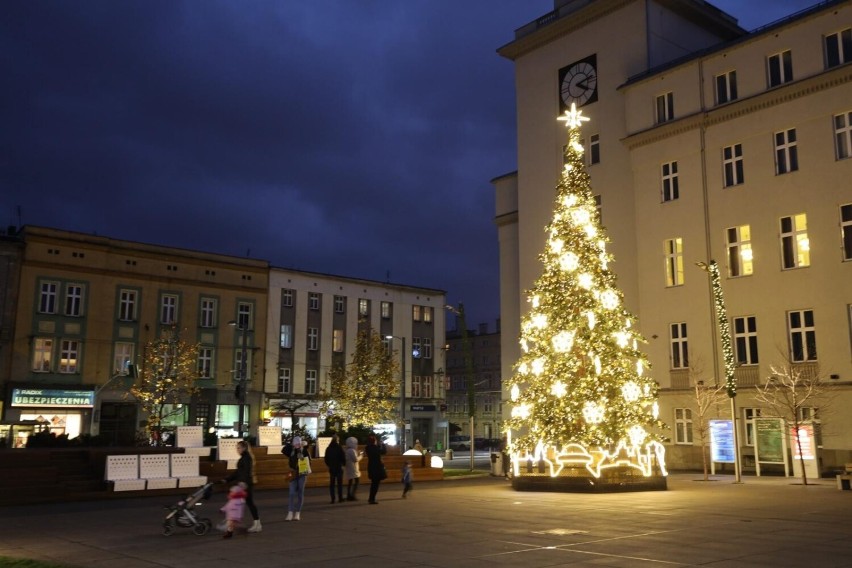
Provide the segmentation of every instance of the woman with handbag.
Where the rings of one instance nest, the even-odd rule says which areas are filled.
[[[368,442],[365,450],[368,460],[368,476],[371,482],[369,496],[369,504],[377,504],[376,497],[381,481],[385,479],[387,475],[381,456],[386,453],[386,449],[383,443],[378,442],[376,436],[372,434],[368,438]]]
[[[289,490],[288,513],[284,521],[300,521],[300,514],[304,500],[304,495],[307,476],[311,473],[310,458],[308,454],[307,448],[302,446],[302,441],[299,436],[295,436],[290,445],[289,459],[290,475]]]

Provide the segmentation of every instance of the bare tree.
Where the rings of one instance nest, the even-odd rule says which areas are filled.
[[[783,363],[769,366],[772,374],[764,384],[755,387],[757,392],[755,399],[769,406],[776,415],[781,418],[798,433],[801,425],[805,422],[802,418],[804,408],[819,408],[823,412],[834,396],[833,388],[825,379],[817,363],[798,363],[786,357]],[[795,436],[800,461],[803,486],[808,484],[800,435]]]
[[[703,370],[699,359],[689,366],[689,377],[696,407],[696,417],[693,421],[693,431],[700,443],[702,457],[704,481],[709,481],[708,443],[710,436],[710,423],[709,418],[717,414],[714,408],[719,406],[724,398],[725,384],[708,385],[701,377]]]

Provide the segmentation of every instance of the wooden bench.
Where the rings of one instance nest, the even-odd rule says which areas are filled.
[[[846,463],[844,467],[844,473],[836,475],[836,481],[838,490],[852,490],[852,463]]]

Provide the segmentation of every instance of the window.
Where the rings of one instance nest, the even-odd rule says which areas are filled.
[[[201,298],[200,307],[200,319],[199,323],[201,327],[208,328],[216,327],[216,322],[217,300],[213,298]]]
[[[785,269],[789,269],[809,266],[809,240],[807,234],[807,218],[805,213],[787,217],[782,217],[780,221],[781,229],[782,267]]]
[[[345,299],[343,296],[339,296],[335,295],[334,298],[334,309],[335,313],[341,313],[339,314],[345,313]]]
[[[679,323],[671,324],[670,328],[671,338],[671,369],[684,369],[689,367],[688,354],[687,323]]]
[[[414,358],[420,358],[422,354],[422,346],[420,337],[412,337],[411,348],[411,353]],[[402,355],[405,356],[405,354]]]
[[[421,398],[421,376],[416,375],[412,375],[411,382],[411,398]]]
[[[755,419],[762,416],[761,409],[757,408],[743,408],[743,412],[745,428],[746,438],[745,442],[747,446],[755,446]]]
[[[717,104],[722,104],[738,99],[737,92],[736,71],[730,71],[717,76],[715,77],[716,88],[716,98]]]
[[[119,320],[124,321],[136,321],[137,297],[137,290],[120,290],[119,301]]]
[[[293,307],[293,296],[294,298],[293,290],[289,289],[282,289],[282,306],[287,307]]]
[[[594,134],[590,136],[589,151],[589,161],[590,165],[592,165],[600,163],[600,153],[599,134]]]
[[[317,293],[309,293],[308,298],[308,306],[310,310],[320,310],[320,295]]]
[[[369,301],[366,299],[359,299],[359,316],[365,316],[369,315]]]
[[[277,392],[284,394],[290,394],[292,389],[291,370],[290,368],[280,368],[279,370],[278,377]]]
[[[59,372],[62,373],[76,373],[78,368],[79,346],[79,342],[75,340],[61,340]]]
[[[432,338],[422,338],[422,355],[424,359],[432,359]]]
[[[817,359],[814,317],[813,310],[788,311],[788,329],[789,335],[791,360],[795,362],[801,362],[816,361]]]
[[[793,80],[791,50],[787,50],[772,55],[767,58],[768,86],[770,88],[775,87]]]
[[[813,429],[814,441],[817,447],[823,447],[821,423],[817,407],[799,407],[797,410],[797,417],[800,424],[812,424]]]
[[[668,121],[673,120],[674,116],[673,103],[673,92],[668,92],[656,97],[656,123],[662,123]]]
[[[318,350],[318,328],[314,327],[309,327],[308,330],[308,337],[307,335],[308,344],[307,346],[308,350],[314,351]]]
[[[415,305],[413,306],[412,307],[412,317],[413,321],[421,321],[421,306]]]
[[[776,174],[779,175],[799,170],[798,169],[797,147],[796,140],[796,133],[795,129],[788,129],[788,130],[775,133]]]
[[[282,324],[280,327],[280,347],[287,349],[292,348],[292,335],[293,329],[292,325],[288,324]]]
[[[836,152],[836,159],[839,160],[849,158],[852,154],[852,111],[834,115],[835,140]]]
[[[662,189],[662,201],[666,202],[678,199],[679,197],[678,174],[677,161],[663,164],[661,169]]]
[[[741,144],[737,144],[723,148],[723,165],[724,187],[730,187],[744,183],[744,170]]]
[[[161,302],[160,323],[168,326],[177,322],[177,315],[178,299],[177,295],[169,294],[163,294],[161,297]]]
[[[79,284],[70,284],[66,286],[65,309],[65,316],[82,316],[83,286]]]
[[[688,408],[675,408],[675,444],[693,444],[693,431],[692,410]]]
[[[733,318],[733,336],[735,352],[735,360],[738,365],[757,365],[759,361],[758,354],[756,316],[747,316]]]
[[[834,67],[852,60],[852,28],[848,28],[839,32],[825,36],[825,48],[826,68]]]
[[[114,350],[114,366],[113,375],[127,375],[129,372],[129,364],[133,361],[134,345],[133,343],[125,342],[116,342]]]
[[[213,348],[211,347],[202,346],[199,348],[198,365],[198,374],[200,378],[212,378]]]
[[[33,366],[32,370],[35,372],[51,372],[51,367],[53,344],[53,339],[47,338],[35,338],[34,341],[33,362]]]
[[[841,230],[843,257],[844,262],[852,260],[852,204],[845,204],[840,207],[841,226]]]
[[[344,329],[333,329],[333,343],[332,347],[334,352],[338,352],[339,353],[344,351]]]
[[[317,390],[317,370],[307,370],[305,380],[305,394],[316,394]]]
[[[52,314],[56,313],[56,305],[58,284],[55,282],[42,282],[41,287],[39,310],[40,313]]]
[[[386,337],[382,337],[381,341],[385,352],[388,356],[391,356],[392,354],[391,338]]]
[[[380,306],[381,312],[381,319],[390,319],[392,315],[391,305],[392,306],[391,302],[382,301]]]
[[[664,244],[665,254],[666,286],[670,287],[682,285],[684,283],[682,238],[667,239]]]
[[[748,225],[734,227],[728,228],[726,232],[727,255],[728,261],[728,277],[734,277],[746,276],[753,274],[753,254],[750,239],[750,226]]]
[[[430,376],[423,376],[421,379],[421,398],[432,398],[433,394],[433,385],[434,377]]]
[[[431,323],[433,319],[433,308],[424,306],[422,309],[423,311],[423,321],[426,323]]]
[[[238,302],[237,307],[237,328],[244,330],[248,330],[252,329],[253,322],[252,321],[252,304],[248,302]]]
[[[244,353],[242,349],[236,349],[234,360],[235,366],[234,378],[237,379],[244,378],[248,380],[251,374],[252,362],[252,353],[250,349],[245,350],[246,361],[245,362],[245,376],[242,376],[243,362],[243,355]]]

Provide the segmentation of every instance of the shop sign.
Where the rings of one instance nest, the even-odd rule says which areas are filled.
[[[14,388],[12,392],[11,407],[50,407],[55,408],[78,407],[94,407],[95,391],[87,390],[48,389],[22,389]]]
[[[435,411],[436,409],[436,405],[410,405],[410,410],[413,411]]]

